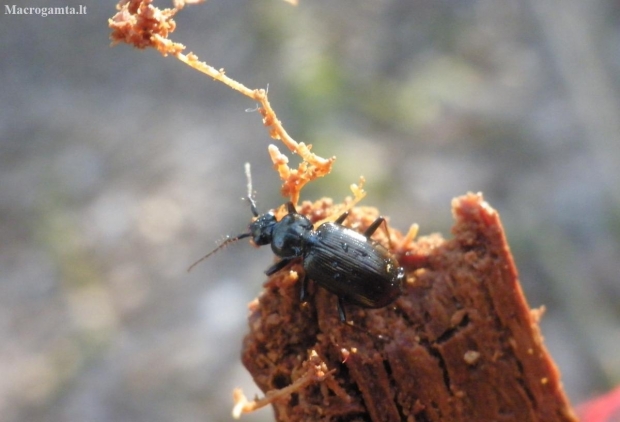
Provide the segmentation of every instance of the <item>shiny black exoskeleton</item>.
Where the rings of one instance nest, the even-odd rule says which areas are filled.
[[[346,321],[343,301],[367,308],[379,308],[389,305],[401,294],[404,275],[404,270],[383,246],[369,239],[372,234],[384,221],[383,217],[377,218],[362,235],[357,232],[342,225],[349,212],[344,213],[334,222],[322,223],[315,231],[311,222],[304,216],[297,213],[292,203],[287,203],[288,214],[277,222],[273,213],[266,213],[259,216],[249,227],[251,236],[257,245],[271,244],[273,252],[282,259],[265,271],[267,275],[271,275],[287,266],[293,260],[301,258],[305,274],[302,281],[300,295],[302,303],[306,300],[306,296],[308,280],[312,280],[324,288],[338,296],[339,302],[338,310],[341,321]]]
[[[257,246],[271,244],[272,251],[282,259],[265,271],[266,275],[271,275],[282,269],[294,260],[301,259],[305,274],[301,282],[300,298],[302,302],[306,302],[308,281],[312,280],[324,288],[338,296],[338,308],[340,320],[345,322],[346,318],[343,302],[369,308],[380,308],[388,305],[401,295],[405,275],[404,270],[386,248],[369,238],[385,220],[382,216],[378,218],[361,234],[342,225],[349,212],[343,213],[336,221],[322,224],[315,230],[310,220],[297,212],[292,202],[287,204],[288,213],[279,222],[272,211],[259,215],[251,193],[251,181],[248,181],[248,199],[252,213],[256,218],[249,226],[249,232],[227,239],[220,246],[197,262],[195,265],[230,243],[250,236]],[[249,178],[249,166],[245,167]]]

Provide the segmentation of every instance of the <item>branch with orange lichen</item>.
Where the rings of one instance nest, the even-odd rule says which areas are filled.
[[[283,182],[281,191],[283,196],[288,197],[294,204],[298,203],[300,192],[306,183],[330,173],[335,157],[323,158],[311,152],[311,146],[294,140],[286,131],[269,102],[266,89],[251,89],[227,76],[223,69],[217,69],[199,60],[194,53],[184,54],[185,46],[169,39],[169,35],[177,28],[173,17],[188,4],[200,3],[205,0],[174,0],[172,8],[160,9],[152,5],[152,0],[121,0],[117,6],[118,13],[108,22],[112,32],[110,37],[113,45],[123,42],[141,49],[154,48],[165,56],[172,55],[182,62],[224,84],[259,103],[259,111],[271,137],[281,141],[290,151],[299,155],[302,160],[297,169],[293,169],[288,166],[288,158],[274,145],[269,145],[269,154]],[[297,0],[285,0],[295,5]]]
[[[267,392],[263,398],[249,401],[239,388],[235,389],[233,393],[235,404],[232,413],[233,417],[238,420],[242,413],[250,413],[271,404],[275,401],[288,399],[294,393],[311,384],[323,381],[327,387],[336,395],[346,401],[350,401],[350,398],[344,389],[334,380],[333,376],[334,370],[328,370],[324,361],[322,361],[316,351],[311,349],[308,360],[304,361],[303,366],[305,370],[296,380],[286,387]]]

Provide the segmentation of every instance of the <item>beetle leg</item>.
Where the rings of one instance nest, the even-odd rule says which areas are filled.
[[[292,258],[283,258],[278,262],[273,265],[266,270],[265,273],[268,277],[269,276],[277,272],[282,269],[292,261]]]
[[[285,205],[287,206],[287,210],[289,214],[293,214],[297,212],[296,211],[295,207],[292,202],[289,202]]]
[[[370,237],[377,229],[381,223],[385,222],[385,218],[381,216],[379,216],[366,230],[364,233],[365,238],[366,237]]]
[[[304,275],[301,282],[300,295],[300,302],[303,303],[307,302],[307,296],[308,282],[308,278],[306,274],[304,274]]]
[[[340,225],[341,225],[348,216],[349,215],[349,211],[347,211],[338,217],[338,219],[333,223]]]
[[[366,229],[367,230],[363,233],[365,237],[370,238],[370,237],[378,228],[383,222],[385,229],[385,230],[388,237],[388,240],[391,251],[393,249],[390,234],[384,217],[380,216]]]
[[[338,308],[339,318],[341,322],[346,323],[346,315],[344,307],[344,302],[342,298],[340,297],[338,297]]]

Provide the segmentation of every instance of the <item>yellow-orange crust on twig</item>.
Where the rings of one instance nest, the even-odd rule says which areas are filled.
[[[297,169],[293,169],[288,166],[288,158],[273,145],[269,145],[269,154],[283,182],[281,193],[295,204],[299,201],[300,191],[309,182],[330,173],[335,157],[322,158],[310,151],[311,146],[294,140],[286,131],[269,102],[267,91],[263,89],[251,89],[226,75],[224,69],[217,69],[202,61],[193,53],[184,54],[185,46],[169,39],[169,35],[177,28],[173,18],[185,5],[202,2],[204,0],[174,0],[174,8],[160,9],[152,5],[152,0],[121,0],[116,7],[118,11],[113,18],[109,19],[109,25],[112,30],[110,37],[113,45],[123,42],[141,49],[154,48],[165,56],[172,55],[182,62],[224,84],[259,103],[259,111],[271,137],[281,141],[292,152],[298,155],[302,160]]]
[[[263,398],[249,401],[243,393],[241,389],[238,388],[233,391],[233,397],[235,404],[232,413],[233,417],[237,419],[244,413],[249,413],[271,404],[276,401],[289,399],[292,394],[300,390],[313,383],[324,382],[327,388],[340,397],[349,397],[333,378],[333,374],[335,370],[328,370],[326,364],[319,356],[316,351],[310,350],[308,359],[302,363],[302,374],[290,384],[285,387],[267,392]]]

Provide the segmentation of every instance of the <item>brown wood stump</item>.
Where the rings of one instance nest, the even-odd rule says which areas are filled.
[[[266,282],[264,292],[250,307],[250,332],[245,338],[242,360],[263,392],[282,389],[305,377],[299,388],[272,403],[277,421],[442,421],[552,422],[577,420],[563,391],[559,373],[544,345],[538,326],[539,311],[529,309],[519,284],[517,272],[498,214],[477,194],[469,194],[453,200],[454,225],[451,239],[445,240],[439,235],[424,236],[396,251],[400,263],[407,269],[408,281],[403,295],[391,306],[372,310],[351,306],[346,307],[348,318],[355,326],[339,323],[335,296],[316,286],[310,286],[310,303],[300,305],[298,280],[303,270],[298,263],[274,275]],[[378,216],[373,208],[354,208],[345,224],[361,232]],[[331,201],[321,200],[313,204],[304,202],[298,211],[317,222],[334,212]],[[308,367],[318,359],[324,371],[308,379]],[[402,235],[392,229],[391,242],[396,246],[402,241]],[[387,236],[378,229],[376,239],[387,246]]]

